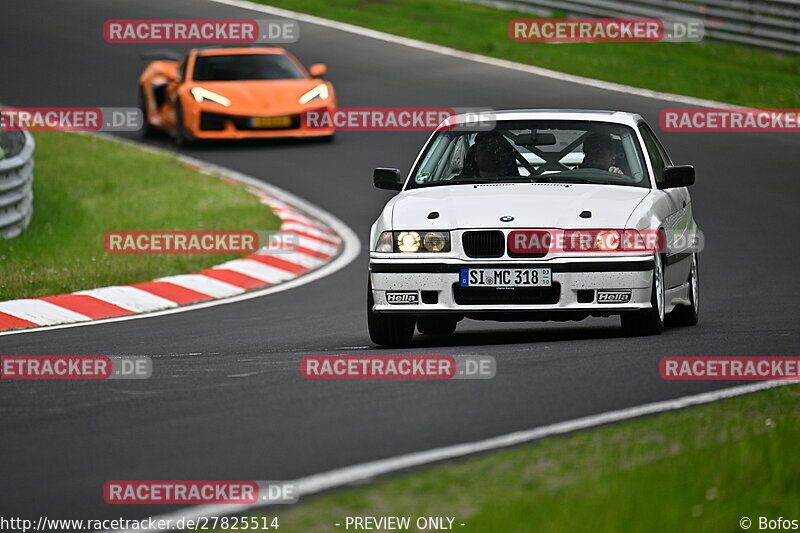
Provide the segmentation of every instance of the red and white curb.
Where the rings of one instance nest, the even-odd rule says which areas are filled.
[[[279,232],[291,235],[295,245],[292,250],[274,254],[263,250],[255,254],[221,264],[199,272],[165,277],[144,283],[98,288],[54,296],[0,302],[0,335],[27,332],[28,328],[47,329],[152,316],[205,307],[218,303],[227,303],[260,296],[309,282],[342,268],[357,256],[360,245],[357,237],[346,225],[331,215],[282,190],[236,172],[183,156],[178,157],[183,164],[204,173],[218,173],[231,182],[245,185],[264,204],[269,206],[282,221]]]

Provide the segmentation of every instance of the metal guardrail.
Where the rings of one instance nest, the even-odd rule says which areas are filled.
[[[706,0],[702,1],[680,0],[463,0],[469,2],[532,13],[542,17],[544,10],[563,12],[573,16],[629,18],[692,19],[703,21],[705,28],[705,36],[719,40],[729,41],[793,53],[800,53],[800,0]]]
[[[33,155],[35,144],[32,136],[27,131],[9,131],[0,133],[0,148],[4,154],[0,161],[0,237],[8,239],[18,236],[30,223],[33,213],[33,177],[34,159]]]

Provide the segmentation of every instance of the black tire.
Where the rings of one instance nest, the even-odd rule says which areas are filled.
[[[186,128],[182,108],[179,102],[176,105],[176,121],[174,138],[178,147],[190,147],[195,141],[194,137],[190,134]]]
[[[699,303],[700,299],[699,278],[699,264],[698,255],[696,252],[692,254],[692,265],[689,276],[689,293],[690,305],[679,305],[671,312],[668,318],[669,325],[680,326],[693,326],[697,324],[699,319]]]
[[[628,336],[643,336],[660,334],[664,328],[665,312],[665,295],[663,261],[661,254],[655,254],[654,259],[654,271],[651,293],[651,308],[633,312],[624,313],[620,316],[623,332]]]
[[[142,111],[143,117],[142,135],[147,138],[152,137],[156,135],[157,131],[150,123],[147,117],[148,116],[144,93],[142,88],[140,87],[138,94],[139,109]]]
[[[371,287],[368,282],[367,289],[367,305],[368,329],[371,340],[376,344],[385,346],[402,347],[410,345],[412,339],[414,334],[415,324],[415,317],[403,314],[386,314],[376,313],[372,310],[374,303]]]
[[[417,318],[417,329],[421,334],[430,335],[450,335],[454,333],[456,329],[458,320],[455,318],[447,316],[428,316]]]

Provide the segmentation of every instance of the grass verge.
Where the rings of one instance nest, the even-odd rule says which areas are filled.
[[[746,46],[710,41],[695,43],[579,43],[572,44],[518,43],[510,40],[506,31],[511,18],[533,18],[531,14],[504,10],[452,0],[255,0],[259,2],[467,51],[538,66],[567,73],[661,91],[756,107],[779,108],[800,108],[800,56],[784,55]],[[335,78],[335,64],[331,72]]]
[[[87,136],[58,132],[43,132],[36,135],[34,194],[34,216],[30,227],[19,237],[6,241],[0,239],[0,301],[51,295],[111,285],[148,281],[156,277],[193,272],[237,257],[232,255],[110,255],[104,251],[103,236],[109,230],[269,230],[279,228],[279,219],[244,188],[184,167],[174,156],[148,152],[120,143]]]
[[[796,453],[800,424],[800,386],[786,386],[715,403],[541,441],[531,445],[430,468],[415,473],[387,479],[363,488],[344,490],[308,500],[285,510],[274,507],[283,529],[311,533],[336,531],[348,516],[413,516],[455,516],[455,531],[535,533],[589,531],[600,533],[671,531],[713,532],[738,530],[741,517],[750,517],[756,530],[759,516],[800,518],[800,456]]]

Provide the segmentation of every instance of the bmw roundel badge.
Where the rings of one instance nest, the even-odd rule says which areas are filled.
[[[514,217],[512,216],[502,216],[501,218],[500,216],[500,221],[505,222],[510,222],[514,220]]]

